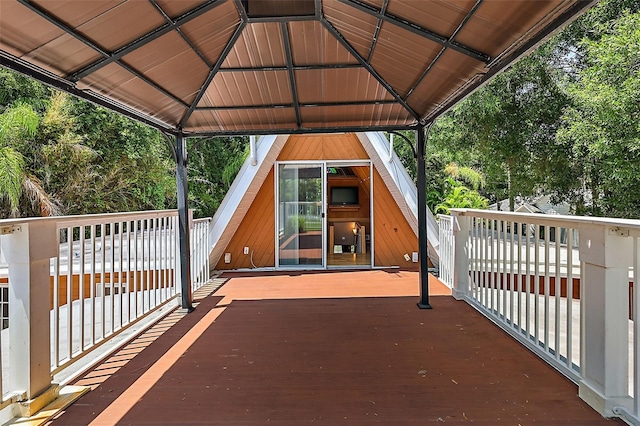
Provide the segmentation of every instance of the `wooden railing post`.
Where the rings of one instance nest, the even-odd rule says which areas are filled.
[[[453,257],[453,279],[452,296],[457,300],[462,300],[469,292],[469,235],[470,225],[469,227],[470,218],[463,215],[463,213],[458,211],[451,211],[454,240]]]
[[[628,394],[629,339],[628,320],[629,268],[632,264],[633,240],[628,234],[616,227],[604,224],[592,224],[580,229],[580,258],[582,265],[581,288],[581,373],[582,379],[579,385],[579,395],[603,416],[610,417],[614,415],[613,408],[619,406],[631,408],[632,401]]]
[[[57,256],[56,222],[43,220],[1,227],[3,251],[8,265],[9,287],[9,333],[10,339],[9,360],[10,370],[6,390],[24,393],[22,406],[27,408],[23,415],[35,411],[57,396],[57,387],[52,388],[50,328],[50,258]]]

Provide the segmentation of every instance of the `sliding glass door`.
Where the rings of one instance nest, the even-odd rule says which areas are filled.
[[[281,163],[277,165],[277,210],[278,214],[277,226],[278,266],[283,267],[300,265],[306,267],[324,267],[324,239],[323,235],[324,199],[324,167],[322,163],[295,164]]]

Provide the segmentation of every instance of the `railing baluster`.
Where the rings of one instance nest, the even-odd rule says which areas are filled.
[[[567,231],[567,288],[566,292],[567,296],[566,301],[567,319],[573,319],[573,234],[574,230],[570,228]],[[567,329],[567,367],[571,369],[573,368],[573,344],[572,340],[573,330],[573,321],[569,320],[566,325]]]
[[[524,233],[525,239],[526,271],[526,275],[525,284],[526,288],[525,295],[525,328],[527,339],[531,336],[530,327],[531,308],[530,303],[530,297],[531,293],[530,289],[531,285],[531,270],[530,266],[531,260],[530,251],[530,246],[531,244],[529,235],[530,227],[529,223],[525,223],[525,229]]]
[[[640,254],[638,237],[633,237],[633,294],[632,304],[633,310],[633,368],[633,413],[635,417],[640,417],[640,326],[638,320],[638,309],[640,309],[640,293],[639,289],[640,281],[638,277],[640,270]]]
[[[535,278],[534,285],[534,292],[535,296],[534,303],[534,340],[538,345],[539,341],[539,323],[540,311],[539,307],[540,285],[540,226],[536,224],[534,227],[535,236],[534,234],[534,274]]]
[[[554,326],[555,340],[554,344],[555,348],[555,356],[557,361],[559,362],[561,358],[561,337],[560,339],[561,331],[561,305],[562,293],[561,282],[562,278],[561,269],[561,244],[560,240],[562,233],[562,228],[558,227],[555,227],[555,290],[555,321]],[[571,318],[567,318],[567,321],[571,321]]]
[[[78,279],[79,295],[79,340],[80,352],[83,352],[85,348],[85,316],[84,301],[85,297],[84,290],[84,285],[86,276],[85,263],[85,226],[81,225],[79,228],[79,242],[80,246],[79,251],[79,258],[80,266]]]
[[[95,304],[96,293],[95,289],[96,285],[96,225],[91,224],[90,227],[90,261],[91,265],[90,270],[90,285],[89,294],[90,316],[90,328],[89,332],[90,338],[90,345],[93,346],[96,342],[95,330],[96,316],[96,302]]]
[[[510,295],[509,312],[511,324],[512,328],[515,324],[514,317],[514,306],[515,304],[514,299],[515,293],[516,277],[514,269],[515,244],[515,236],[516,224],[513,220],[510,224],[510,262],[509,266],[510,274]]]
[[[114,295],[116,282],[115,281],[115,249],[114,222],[109,222],[109,240],[111,249],[110,252],[110,267],[109,271],[110,275],[110,291],[109,298],[110,308],[109,317],[110,321],[109,334],[113,334],[116,330],[115,325],[115,299]]]
[[[550,305],[550,257],[549,248],[550,228],[548,225],[544,227],[545,234],[544,247],[544,260],[545,264],[544,269],[544,345],[547,352],[549,351],[549,343],[550,315],[549,311]]]
[[[72,341],[73,332],[72,334],[73,326],[72,318],[73,284],[73,227],[67,227],[67,281],[66,285],[67,293],[67,313],[66,317],[67,323],[66,350],[67,348],[66,354],[67,360],[72,358]]]
[[[106,254],[107,250],[106,243],[107,242],[106,235],[106,224],[103,222],[100,226],[101,233],[100,237],[101,241],[101,263],[100,282],[102,291],[101,292],[101,301],[100,305],[101,315],[101,340],[104,340],[106,337],[106,291],[107,287],[106,278],[106,261],[107,257]]]

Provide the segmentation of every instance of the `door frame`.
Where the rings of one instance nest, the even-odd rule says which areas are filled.
[[[326,238],[327,230],[326,213],[327,205],[326,198],[327,186],[326,165],[326,161],[310,160],[289,160],[285,161],[276,161],[274,164],[274,194],[275,230],[274,240],[275,254],[275,270],[282,270],[301,269],[308,270],[321,270],[326,269]],[[279,169],[281,165],[317,166],[321,168],[322,187],[321,190],[321,220],[322,260],[320,265],[310,265],[306,264],[300,265],[280,265],[280,260],[279,221],[280,217],[279,182],[280,174]]]
[[[373,161],[369,159],[355,159],[353,160],[325,160],[325,172],[327,167],[338,167],[342,166],[351,167],[369,167],[369,215],[370,225],[369,229],[370,241],[370,265],[362,267],[362,269],[374,269],[374,202]],[[325,269],[349,269],[358,268],[358,265],[348,266],[326,265]],[[325,188],[325,212],[328,207],[328,183]],[[324,221],[328,233],[327,223],[328,219],[328,215],[325,213]],[[327,252],[325,250],[325,257],[327,256]],[[326,241],[327,236],[323,236]],[[325,174],[325,182],[326,180],[326,172]]]

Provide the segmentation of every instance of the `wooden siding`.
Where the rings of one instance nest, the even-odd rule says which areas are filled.
[[[275,263],[275,238],[274,169],[272,168],[261,187],[252,204],[224,251],[216,266],[215,270],[223,270],[247,268],[252,268],[251,259],[251,252],[253,252],[253,264],[257,267],[273,267]],[[231,263],[224,263],[224,253],[231,253]],[[249,246],[250,254],[246,256],[243,251],[245,246]]]
[[[317,135],[291,135],[278,156],[278,161],[305,160],[369,160],[369,157],[355,134],[351,134]]]
[[[418,243],[416,235],[400,210],[377,170],[374,168],[373,176],[374,182],[373,186],[374,196],[373,202],[374,208],[374,266],[397,266],[412,269],[418,267],[418,263],[413,263],[410,259],[407,263],[404,257],[405,253],[411,256],[413,251],[418,251]]]

